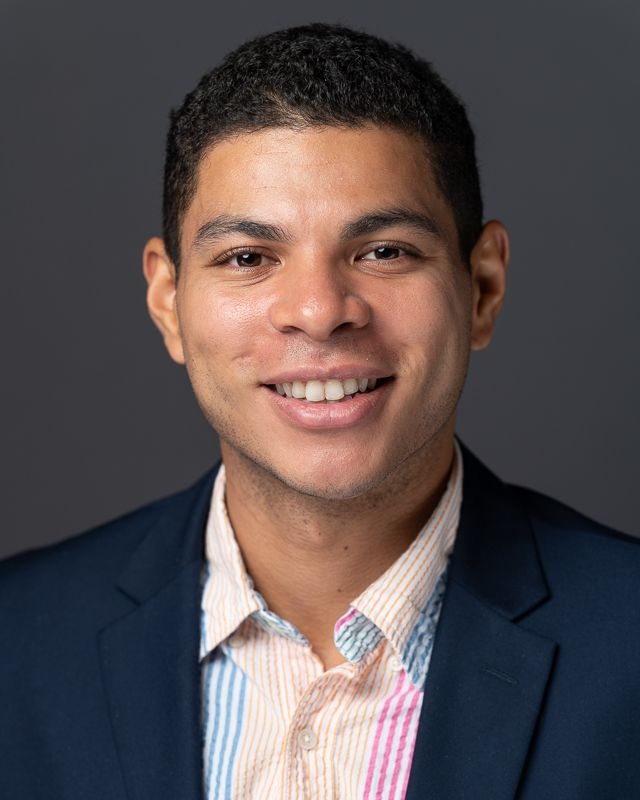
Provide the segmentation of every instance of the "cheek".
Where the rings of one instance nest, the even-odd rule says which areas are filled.
[[[179,299],[179,318],[184,350],[190,370],[211,375],[222,375],[231,369],[246,371],[253,369],[256,356],[256,345],[262,336],[260,320],[265,318],[266,312],[261,301],[249,292],[231,292],[215,287],[192,286]]]
[[[466,356],[470,343],[471,317],[469,293],[466,283],[441,279],[436,275],[424,279],[401,294],[387,296],[382,306],[384,322],[381,327],[383,335],[392,336],[398,348],[398,355],[401,359],[408,358],[414,367],[418,361],[421,365],[430,364],[433,370],[441,362],[449,362]]]

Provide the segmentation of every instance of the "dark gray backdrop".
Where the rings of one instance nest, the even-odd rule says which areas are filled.
[[[501,217],[512,233],[513,253],[508,301],[492,348],[474,357],[458,427],[463,437],[501,476],[545,490],[597,518],[633,532],[639,532],[640,492],[636,486],[640,459],[637,306],[640,283],[637,246],[639,157],[640,17],[636,0],[504,2],[394,2],[379,10],[364,2],[222,4],[160,1],[92,3],[85,0],[4,0],[0,8],[2,207],[2,488],[0,554],[63,538],[190,482],[216,458],[216,442],[196,407],[181,369],[170,363],[146,315],[139,253],[147,236],[159,232],[161,171],[167,111],[224,52],[256,33],[313,20],[340,21],[404,42],[432,61],[466,101],[477,131],[488,215]]]

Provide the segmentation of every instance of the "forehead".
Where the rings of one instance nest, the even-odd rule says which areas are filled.
[[[445,228],[453,225],[453,218],[434,178],[426,143],[419,137],[389,128],[367,125],[359,128],[313,127],[301,129],[277,128],[240,134],[217,143],[205,154],[198,168],[196,191],[184,219],[183,240],[187,244],[201,224],[216,214],[236,214],[258,218],[306,231],[332,225],[381,206],[403,207],[441,217]]]

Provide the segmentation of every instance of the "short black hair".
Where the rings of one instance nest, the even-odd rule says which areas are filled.
[[[273,32],[242,44],[202,78],[194,90],[186,96],[181,107],[171,112],[166,151],[163,206],[163,237],[169,258],[179,267],[181,223],[196,190],[198,168],[202,158],[212,145],[235,134],[280,127],[303,129],[312,126],[358,127],[371,123],[422,136],[437,183],[454,214],[462,257],[467,260],[482,228],[482,200],[473,133],[463,104],[428,63],[403,46],[341,26],[317,23]]]

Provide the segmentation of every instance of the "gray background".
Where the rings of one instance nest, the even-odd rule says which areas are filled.
[[[511,230],[513,251],[508,300],[492,348],[474,357],[458,427],[464,439],[501,476],[551,493],[594,517],[638,534],[640,448],[637,311],[640,282],[637,247],[640,116],[639,12],[637,2],[486,2],[393,3],[378,10],[364,2],[311,4],[271,3],[121,2],[6,0],[0,6],[2,303],[1,486],[0,554],[60,539],[189,483],[216,458],[216,442],[196,407],[183,372],[169,361],[146,315],[139,256],[146,237],[159,231],[161,172],[167,112],[225,52],[254,34],[313,20],[341,21],[407,44],[431,60],[466,101],[477,131],[488,217],[499,216]]]

